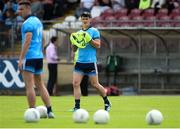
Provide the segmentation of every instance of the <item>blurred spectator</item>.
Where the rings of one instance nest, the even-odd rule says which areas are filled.
[[[5,25],[9,28],[11,28],[13,24],[14,24],[16,20],[16,16],[14,10],[12,8],[8,8],[10,9],[6,10],[5,15]]]
[[[82,13],[85,12],[90,12],[92,8],[95,4],[95,0],[81,0],[80,3],[80,7],[77,9],[75,14],[76,18],[79,18]]]
[[[166,2],[166,0],[152,0],[151,8],[162,8],[162,7]]]
[[[2,21],[0,21],[0,50],[4,50],[2,48],[6,47],[7,49],[10,45],[10,36],[9,38],[10,34],[10,29],[6,27],[8,26],[5,26],[5,23]]]
[[[179,7],[179,2],[176,0],[169,0],[166,2],[167,10],[168,8],[168,13],[169,15],[172,11],[174,9]]]
[[[139,9],[144,9],[142,10],[149,8],[151,4],[151,0],[140,0],[139,7]]]
[[[139,8],[139,4],[140,0],[125,0],[126,7],[128,10],[128,15],[130,13],[132,9]]]
[[[50,20],[53,16],[53,12],[54,8],[53,1],[55,0],[43,0],[43,4],[44,10],[43,20]]]
[[[60,17],[64,15],[65,11],[65,6],[64,8],[65,4],[65,1],[63,0],[54,0],[54,12],[53,13],[55,17]]]
[[[125,7],[125,0],[111,0],[112,2],[112,6],[113,10],[116,10],[114,11],[121,9]]]
[[[96,5],[101,6],[103,6],[112,7],[112,3],[111,0],[96,0]]]
[[[155,9],[154,14],[155,15],[158,13],[159,9],[163,7],[166,1],[167,0],[152,0],[151,8],[154,8]]]
[[[32,1],[31,6],[31,10],[33,15],[37,16],[41,21],[43,18],[44,11],[43,4],[40,0],[30,0]]]
[[[112,4],[111,0],[96,0],[95,4],[96,5],[92,8],[91,13],[92,18],[100,16],[101,14],[102,13],[111,8],[112,8]]]
[[[58,38],[55,36],[54,35],[51,39],[50,43],[49,44],[46,49],[46,57],[48,65],[49,76],[47,85],[47,89],[49,93],[50,96],[55,95],[56,91],[57,82],[57,78],[58,62],[59,58],[57,54],[57,47],[58,43],[57,45]]]
[[[3,0],[0,0],[0,11],[2,11],[4,7],[4,3]]]
[[[18,6],[13,0],[11,0],[7,1],[4,5],[3,12],[3,15],[6,11],[7,10],[11,8],[12,8],[14,12],[17,12]]]

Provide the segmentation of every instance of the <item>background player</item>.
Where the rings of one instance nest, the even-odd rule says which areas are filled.
[[[25,21],[23,23],[21,28],[22,38],[22,49],[20,54],[18,66],[20,71],[21,71],[26,87],[26,92],[28,103],[30,108],[35,108],[36,98],[35,100],[36,94],[34,89],[34,85],[37,87],[40,93],[42,99],[47,108],[48,117],[50,118],[54,118],[54,115],[52,111],[51,106],[49,95],[45,86],[43,82],[41,72],[42,74],[43,62],[43,26],[40,20],[36,17],[31,15],[31,9],[30,2],[28,1],[23,0],[19,1],[19,7],[18,11],[19,15],[23,17]]]

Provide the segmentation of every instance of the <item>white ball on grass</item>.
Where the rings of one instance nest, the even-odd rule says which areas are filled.
[[[42,106],[38,106],[35,108],[39,111],[40,117],[41,118],[47,118],[47,108],[45,106],[41,105]]]
[[[108,123],[108,122],[110,118],[109,113],[103,109],[101,109],[97,110],[94,114],[93,119],[96,124],[104,124]]]
[[[74,112],[72,117],[74,122],[79,123],[87,123],[89,119],[89,113],[84,109],[79,109]]]
[[[30,108],[26,110],[24,114],[24,118],[26,122],[38,122],[40,118],[40,115],[37,109],[33,108]]]
[[[163,120],[163,116],[161,112],[159,110],[155,109],[154,109],[150,111],[146,114],[146,118],[145,118],[147,123],[150,125],[157,125],[161,124]]]

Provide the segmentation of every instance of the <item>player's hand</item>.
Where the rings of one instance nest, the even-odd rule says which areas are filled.
[[[85,48],[88,43],[92,40],[91,36],[86,32],[82,31],[83,32],[79,32],[73,33],[71,34],[70,39],[71,43],[79,48]]]
[[[18,68],[20,71],[21,73],[23,69],[22,70],[23,64],[23,60],[19,60],[18,64]]]
[[[70,40],[72,44],[73,45],[77,46],[79,48],[85,48],[87,44],[86,43],[84,39],[84,35],[82,33],[76,32],[74,33],[72,33],[70,37]]]
[[[85,32],[84,33],[84,39],[86,43],[87,43],[91,42],[92,38],[89,33]]]

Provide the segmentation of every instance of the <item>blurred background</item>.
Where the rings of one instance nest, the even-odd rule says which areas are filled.
[[[101,48],[97,50],[98,65],[99,73],[99,80],[106,88],[109,95],[163,94],[180,94],[180,10],[180,0],[31,0],[32,13],[42,20],[44,27],[44,34],[47,45],[52,36],[58,36],[58,55],[60,59],[58,66],[58,80],[56,89],[54,95],[63,95],[72,94],[72,84],[73,56],[69,39],[70,34],[81,28],[81,23],[79,17],[83,11],[89,11],[92,16],[92,25],[98,28],[101,33]],[[21,50],[21,26],[23,19],[17,15],[18,4],[16,0],[0,0],[0,95],[14,95],[25,94],[24,85],[22,78],[17,68],[18,57]],[[48,73],[46,60],[44,58],[44,78],[45,84],[47,83]],[[88,94],[96,94],[95,90],[88,84]]]

